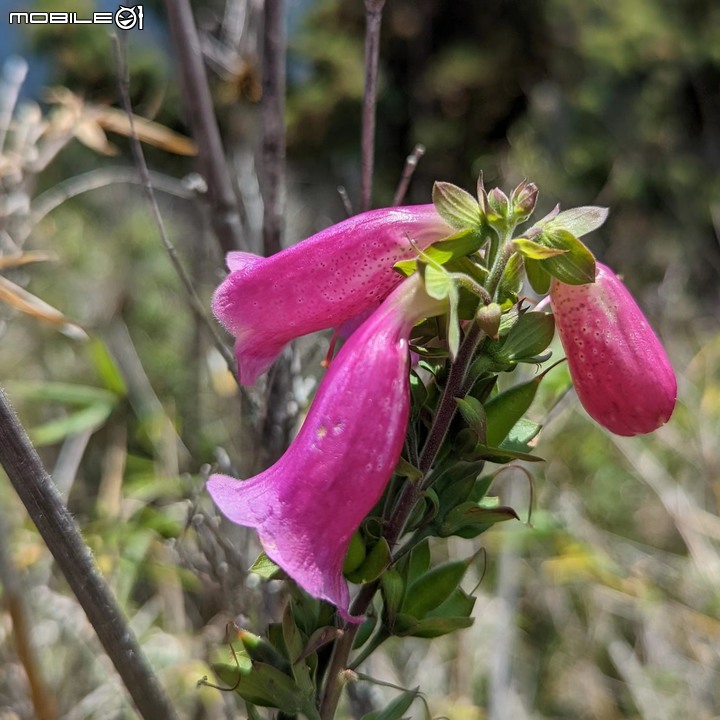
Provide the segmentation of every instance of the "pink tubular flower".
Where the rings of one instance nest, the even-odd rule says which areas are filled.
[[[224,475],[212,475],[206,486],[214,502],[231,522],[257,529],[266,554],[311,595],[335,603],[345,620],[360,621],[349,614],[349,590],[341,570],[352,534],[380,498],[398,460],[403,445],[409,413],[408,346],[409,331],[419,318],[444,312],[445,304],[426,296],[419,278],[416,274],[396,289],[349,339],[330,365],[299,433],[285,454],[269,469],[244,482]]]
[[[230,273],[215,293],[212,305],[215,315],[231,334],[235,336],[240,382],[250,386],[274,361],[288,341],[296,337],[340,324],[377,306],[403,278],[392,269],[395,262],[416,256],[411,240],[421,249],[453,233],[432,204],[375,210],[361,214],[334,225],[291,247],[267,258],[244,252],[232,252],[226,257]]]
[[[675,375],[663,347],[638,306],[619,278],[606,265],[596,264],[596,281],[591,284],[572,286],[553,280],[550,294],[554,314],[561,341],[567,356],[570,372],[579,398],[586,411],[600,424],[615,434],[629,436],[651,432],[669,420],[676,402],[677,386]]]

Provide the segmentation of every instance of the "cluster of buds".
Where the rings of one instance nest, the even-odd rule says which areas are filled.
[[[242,252],[228,255],[229,275],[215,293],[212,310],[235,338],[240,381],[251,385],[294,337],[363,318],[329,366],[298,435],[280,460],[260,474],[243,482],[223,475],[211,475],[206,488],[219,508],[233,522],[257,529],[266,554],[311,595],[332,602],[347,621],[353,622],[343,564],[354,533],[382,495],[401,458],[410,412],[410,338],[422,350],[452,360],[475,326],[475,345],[463,357],[462,382],[454,399],[467,427],[449,441],[465,462],[529,458],[527,441],[540,429],[522,425],[524,437],[515,432],[543,376],[498,395],[493,393],[497,373],[514,369],[518,362],[540,362],[557,326],[580,401],[595,420],[612,432],[628,436],[652,431],[668,420],[675,404],[676,380],[665,352],[634,300],[613,272],[596,261],[579,237],[601,226],[607,211],[592,207],[553,212],[515,238],[515,227],[529,218],[537,201],[537,186],[523,181],[508,197],[497,188],[486,192],[481,178],[477,198],[448,183],[436,183],[432,204],[376,210],[343,221],[268,259]],[[476,532],[468,525],[479,522],[472,502],[449,484],[438,496],[456,498],[459,508],[441,508],[436,518],[437,535]],[[553,313],[525,312],[518,297],[524,276],[537,293],[550,293]],[[418,334],[417,323],[439,315],[448,316],[445,322],[426,323]]]

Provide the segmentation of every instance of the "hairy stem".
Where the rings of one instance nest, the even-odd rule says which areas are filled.
[[[0,388],[0,463],[87,616],[134,702],[141,717],[147,720],[176,720],[176,713],[144,655],[114,596],[95,564],[90,551],[82,538],[79,530],[10,405],[4,392]]]
[[[380,40],[380,33],[383,8],[386,0],[365,0],[366,20],[365,49],[365,84],[362,113],[361,150],[361,180],[360,207],[361,211],[366,211],[371,207],[374,161],[374,153],[378,75]]]
[[[201,50],[200,43],[189,0],[166,0],[165,4],[171,37],[178,59],[185,105],[196,142],[198,146],[201,171],[207,182],[209,199],[212,207],[212,222],[221,248],[224,253],[241,248],[243,235],[237,200],[225,160],[225,155],[215,115]]]

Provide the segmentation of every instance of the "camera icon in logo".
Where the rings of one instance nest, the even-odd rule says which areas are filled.
[[[121,5],[115,13],[114,20],[117,27],[122,30],[129,30],[135,28],[143,30],[143,6],[139,5],[132,7],[127,7]]]

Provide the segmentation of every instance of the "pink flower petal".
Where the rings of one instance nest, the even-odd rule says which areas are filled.
[[[551,291],[551,302],[560,338],[567,356],[570,372],[579,398],[586,411],[600,424],[615,434],[629,436],[651,432],[668,421],[675,406],[677,391],[676,378],[664,349],[639,307],[619,278],[605,265],[597,262],[596,279],[592,284],[572,286],[553,280]]]
[[[250,386],[271,364],[291,339],[322,329],[336,326],[377,306],[403,279],[393,268],[395,262],[416,256],[410,240],[423,248],[453,233],[430,204],[375,210],[350,218],[268,258],[240,252],[229,253],[227,258],[230,274],[215,293],[212,307],[217,318],[235,338],[240,381]]]

